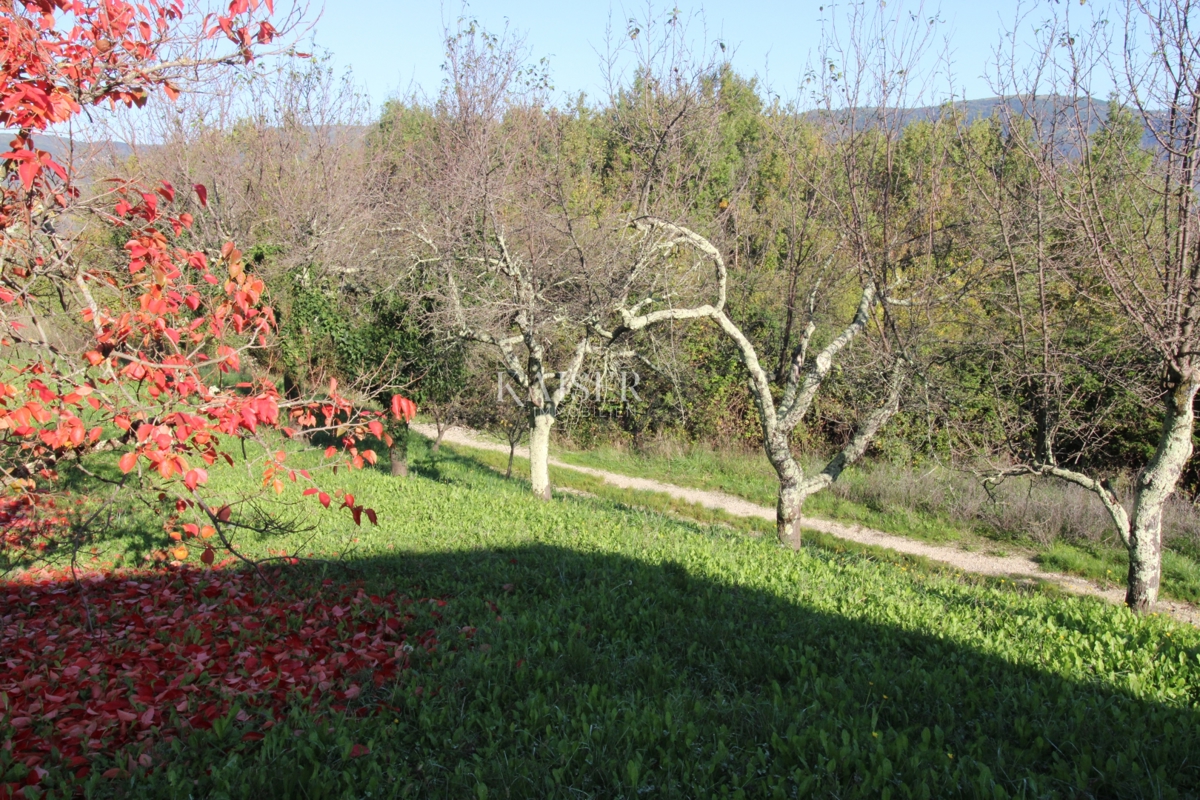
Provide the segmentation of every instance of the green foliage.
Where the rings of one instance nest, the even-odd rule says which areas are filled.
[[[301,569],[301,577],[363,580],[368,588],[444,598],[448,626],[478,626],[473,646],[452,641],[376,697],[368,718],[296,715],[271,729],[262,742],[243,742],[238,728],[190,735],[158,749],[161,767],[150,774],[91,784],[94,797],[638,797],[762,796],[929,797],[1191,796],[1200,790],[1200,772],[1192,757],[1200,746],[1200,632],[1159,618],[1140,618],[1105,604],[813,547],[795,553],[723,528],[676,520],[597,499],[564,497],[548,503],[533,500],[519,485],[456,455],[430,456],[423,441],[413,441],[414,477],[400,484],[373,470],[348,476],[346,487],[381,511],[381,527],[357,529],[346,518],[323,517],[323,534],[245,543],[257,548],[301,547],[338,560]],[[233,470],[221,470],[213,480],[244,480]],[[349,757],[356,743],[370,754]]]
[[[290,302],[280,311],[280,361],[286,380],[305,386],[315,377],[335,377],[358,388],[364,395],[386,405],[393,393],[403,393],[420,403],[437,401],[455,392],[465,379],[465,363],[463,347],[436,342],[431,332],[422,326],[420,309],[414,309],[406,300],[386,295],[367,296],[339,290],[314,280],[306,268],[288,276],[283,291]]]

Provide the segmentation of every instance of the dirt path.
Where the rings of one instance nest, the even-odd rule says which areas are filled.
[[[1124,601],[1124,589],[1102,587],[1082,578],[1045,570],[1030,557],[1018,555],[999,556],[967,551],[950,546],[932,544],[855,525],[808,517],[803,520],[803,526],[838,538],[862,544],[877,546],[938,561],[968,572],[986,575],[1019,578],[1030,577],[1053,582],[1072,593],[1100,597],[1116,605]],[[687,488],[648,479],[633,477],[566,463],[552,458],[550,465],[590,475],[619,488],[662,493],[681,500],[742,517],[757,517],[775,521],[775,510],[737,497],[719,492]],[[487,450],[508,453],[508,446],[487,439],[468,429],[454,427],[446,431],[443,442]],[[1155,610],[1200,627],[1200,609],[1186,603],[1164,599]],[[412,429],[432,439],[437,435],[433,425],[414,424]],[[528,458],[527,448],[519,447],[516,454]]]

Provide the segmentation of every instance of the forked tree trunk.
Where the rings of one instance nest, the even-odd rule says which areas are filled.
[[[393,443],[389,450],[391,475],[395,477],[406,477],[408,473],[407,455],[408,443],[408,425],[404,424],[393,438]]]
[[[554,416],[546,410],[535,407],[531,413],[530,440],[529,445],[531,482],[533,493],[541,499],[548,500],[553,496],[549,476],[549,448],[550,432],[555,420]]]
[[[1136,612],[1148,612],[1157,600],[1161,583],[1162,523],[1163,510],[1193,452],[1194,402],[1200,383],[1180,381],[1180,385],[1168,397],[1162,436],[1152,460],[1139,477],[1136,488],[1128,543],[1129,563],[1126,604]]]
[[[906,374],[903,361],[896,361],[889,379],[889,390],[884,403],[867,415],[855,432],[849,443],[830,460],[821,472],[806,477],[792,454],[790,442],[791,429],[782,427],[766,409],[765,394],[756,392],[756,401],[764,418],[764,449],[779,478],[777,506],[777,534],[779,541],[798,548],[802,541],[801,526],[803,505],[808,497],[828,487],[835,482],[846,468],[862,457],[879,431],[898,411],[900,392],[904,384]],[[765,380],[751,386],[766,386]]]

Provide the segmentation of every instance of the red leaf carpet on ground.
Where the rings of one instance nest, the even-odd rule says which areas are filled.
[[[275,714],[291,703],[329,701],[336,708],[361,694],[363,682],[383,684],[404,669],[414,648],[435,649],[435,631],[411,631],[413,599],[372,596],[357,588],[326,585],[304,597],[286,583],[273,588],[260,578],[243,573],[181,569],[165,573],[130,572],[88,576],[77,583],[63,577],[0,585],[0,701],[8,763],[22,763],[30,770],[24,782],[35,783],[50,769],[68,768],[85,777],[94,757],[126,747],[143,766],[150,766],[149,744],[187,728],[206,729],[238,703],[241,721],[270,728]],[[0,797],[14,792],[16,785],[0,785]],[[244,738],[261,737],[251,730]]]

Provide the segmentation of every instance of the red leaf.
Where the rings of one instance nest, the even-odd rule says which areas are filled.
[[[196,193],[202,207],[207,207],[207,200],[208,196],[206,187],[202,184],[195,184],[193,187]]]
[[[33,161],[24,161],[18,167],[18,171],[21,182],[27,192],[32,188],[34,181],[41,170],[41,165]]]
[[[208,477],[207,472],[202,469],[192,469],[187,472],[184,482],[188,489],[194,491],[198,485],[203,485],[207,483]]]
[[[135,468],[138,457],[138,453],[134,451],[131,451],[124,454],[119,461],[119,467],[123,474],[127,474]]]
[[[210,546],[204,550],[201,556],[201,561],[206,565],[210,566],[214,563],[215,557],[215,552]]]
[[[268,587],[259,573],[225,573],[181,567],[168,572],[138,571],[84,576],[89,610],[108,622],[92,631],[76,626],[83,615],[82,594],[68,572],[45,580],[9,583],[6,608],[21,624],[0,627],[0,650],[10,662],[0,674],[0,709],[17,735],[9,737],[7,759],[32,767],[25,777],[30,784],[47,773],[40,768],[51,745],[33,722],[51,712],[60,731],[88,726],[88,736],[104,746],[104,755],[136,744],[139,752],[177,734],[169,709],[179,714],[179,722],[194,730],[209,729],[242,698],[278,719],[298,700],[314,707],[325,697],[347,700],[362,698],[364,685],[385,686],[408,667],[397,648],[407,639],[431,652],[438,646],[436,629],[423,633],[410,629],[404,608],[412,602],[392,594],[369,598],[356,586],[336,586],[332,579],[323,580],[320,591],[299,596],[285,586]],[[78,739],[66,739],[61,765],[75,772],[89,768]],[[146,754],[125,758],[106,775],[122,779],[140,767],[155,766]],[[190,684],[185,694],[158,676],[181,676],[200,669],[212,678]],[[270,722],[238,735],[248,742],[262,740]],[[313,637],[322,620],[344,621]],[[360,744],[352,751],[355,758],[370,754],[370,748]],[[304,647],[291,645],[299,627]],[[368,630],[378,631],[382,638],[359,635]],[[95,692],[97,684],[111,687],[102,695]]]
[[[349,755],[350,758],[357,758],[368,755],[371,751],[366,745],[356,744],[351,749]]]
[[[328,508],[330,504],[331,500],[330,496],[323,492],[319,492],[319,500],[324,507]]]
[[[402,420],[409,423],[415,415],[417,408],[415,404],[410,400],[399,395],[394,395],[391,402],[391,410],[396,419]]]
[[[365,513],[372,525],[378,526],[377,515],[374,509],[367,508],[369,509],[365,509]]]

